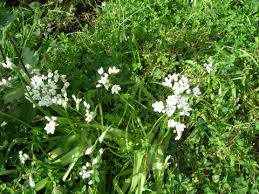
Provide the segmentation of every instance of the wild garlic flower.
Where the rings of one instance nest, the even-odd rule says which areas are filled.
[[[208,73],[212,72],[213,70],[213,63],[211,60],[211,62],[207,64],[206,62],[203,66],[206,68],[206,69]]]
[[[195,86],[197,87],[193,88],[193,93],[195,97],[197,97],[201,95],[201,90],[200,92],[199,86]]]
[[[3,121],[0,125],[0,127],[3,127],[7,124],[6,121]]]
[[[76,95],[72,95],[72,97],[76,104],[76,110],[79,111],[79,107],[82,100],[83,99],[77,98],[74,96]]]
[[[167,96],[165,102],[161,101],[158,101],[152,104],[154,111],[160,113],[164,113],[170,118],[174,115],[185,116],[190,116],[190,111],[191,113],[192,109],[189,104],[189,97],[191,94],[191,89],[188,78],[175,73],[174,74],[170,74],[165,78],[163,83],[161,84],[163,85],[170,88],[171,89],[173,94]],[[179,140],[181,137],[183,132],[186,127],[184,124],[175,122],[173,119],[168,119],[168,127],[171,128],[176,128],[175,132],[178,133],[174,140]],[[192,91],[193,91],[193,95],[197,97],[197,96],[201,95],[200,89],[197,85]]]
[[[101,88],[102,86],[107,90],[109,90],[110,86],[111,88],[111,93],[114,94],[118,94],[121,89],[120,85],[115,85],[111,84],[111,82],[109,78],[110,75],[119,73],[120,71],[120,69],[119,69],[114,66],[113,67],[109,67],[108,72],[107,74],[102,67],[99,69],[98,70],[98,74],[102,76],[100,78],[97,83],[96,88]]]
[[[89,165],[90,164],[86,165],[88,164],[84,165],[83,164],[81,172],[78,174],[83,178],[81,179],[86,179],[91,177],[94,172],[94,170],[90,170],[88,169]]]
[[[95,116],[96,118],[96,113],[92,111],[90,111],[90,104],[89,104],[84,101],[83,103],[86,109],[85,116],[85,121],[89,123],[94,120]]]
[[[102,75],[104,73],[104,69],[101,67],[102,68],[98,69],[98,74]]]
[[[90,180],[88,183],[88,185],[92,185],[93,184],[93,180]]]
[[[116,74],[120,72],[120,69],[119,69],[114,66],[113,67],[109,67],[108,72],[111,76],[111,74]]]
[[[36,102],[39,106],[46,106],[46,107],[50,106],[54,104],[63,106],[65,108],[67,105],[68,100],[67,95],[67,89],[70,84],[67,82],[66,77],[65,75],[60,75],[57,70],[53,72],[49,70],[47,75],[34,75],[31,79],[30,85],[26,86],[26,88],[28,92],[25,93],[25,97],[29,100],[31,101],[31,99]]]
[[[182,94],[184,93],[189,94],[190,92],[189,86],[190,87],[188,78],[184,76],[180,76],[180,75],[175,73],[173,74],[169,74],[165,79],[163,83],[162,81],[162,85],[163,85],[172,89],[175,94]]]
[[[93,162],[86,162],[84,166],[83,164],[81,171],[80,170],[79,174],[82,178],[83,180],[88,179],[88,185],[92,185],[94,182],[93,175],[96,173],[98,173],[97,170],[101,161],[101,158],[104,151],[102,147],[98,152],[98,155],[91,161]],[[86,150],[85,154],[88,155],[93,152],[93,146]]]
[[[110,83],[109,76],[107,73],[104,73],[101,77],[99,81],[98,79],[98,84],[95,86],[98,88],[102,86],[104,86],[107,91],[111,85]]]
[[[32,175],[29,175],[29,184],[31,188],[34,188],[35,186],[35,182]]]
[[[86,155],[90,155],[92,153],[93,149],[93,147],[90,147],[86,149],[85,154]]]
[[[94,165],[98,163],[98,158],[94,158],[92,162],[93,166]]]
[[[169,120],[168,121],[168,127],[171,128],[175,128],[174,132],[177,133],[177,137],[176,135],[175,140],[180,140],[181,137],[183,132],[184,132],[184,130],[186,127],[184,124],[177,122],[172,119],[171,119]]]
[[[45,116],[45,118],[48,122],[44,128],[44,129],[47,133],[48,134],[54,134],[55,130],[55,129],[58,124],[56,124],[57,117],[52,116],[52,117]]]
[[[100,149],[99,150],[99,154],[102,155],[104,151],[104,149],[102,148]]]
[[[3,68],[10,69],[14,68],[13,67],[13,64],[12,63],[8,57],[6,57],[5,63],[4,61],[2,64],[1,64]]]
[[[153,107],[155,112],[157,112],[162,113],[164,110],[164,105],[162,101],[158,101],[154,103],[153,102],[152,107]]]
[[[114,94],[118,94],[121,89],[120,85],[113,85],[111,89],[111,93]]]
[[[2,79],[1,81],[0,79],[0,86],[10,86],[10,82],[12,79],[12,77],[8,77],[7,79],[3,78]]]
[[[19,158],[22,164],[25,164],[26,160],[30,157],[25,153],[24,153],[21,151],[19,151]]]

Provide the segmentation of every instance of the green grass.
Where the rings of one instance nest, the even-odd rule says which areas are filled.
[[[6,125],[0,128],[0,193],[95,193],[99,194],[110,193],[178,193],[257,193],[259,188],[258,169],[258,53],[259,42],[258,31],[258,3],[254,0],[221,0],[174,1],[164,0],[110,0],[103,7],[100,2],[88,1],[51,1],[47,4],[36,3],[32,6],[27,6],[30,2],[20,1],[20,6],[0,9],[0,63],[8,56],[15,65],[12,70],[0,67],[0,81],[9,77],[13,78],[9,87],[0,86],[0,124],[6,121]],[[167,127],[168,115],[154,112],[152,104],[157,101],[164,101],[172,92],[161,84],[166,76],[174,72],[188,77],[191,87],[199,86],[202,96],[196,97],[190,94],[189,103],[192,109],[190,117],[185,117],[174,114],[173,119],[187,125],[179,142],[175,140],[175,132]],[[36,68],[44,75],[50,69],[66,76],[70,85],[67,90],[69,100],[66,108],[56,105],[41,107],[36,102],[25,98],[26,86],[30,84],[30,78],[36,73],[31,70]],[[120,94],[113,94],[103,88],[95,88],[100,76],[97,72],[101,66],[106,70],[115,65],[121,71],[115,76],[111,76],[110,81],[121,86]],[[95,119],[89,123],[85,121],[85,108],[83,103],[77,111],[72,94],[90,104],[90,110],[96,113]],[[44,129],[47,123],[45,116],[57,116],[57,125],[54,134],[47,134]],[[83,179],[79,174],[86,162],[92,163],[94,158],[98,158],[98,165],[89,164],[93,172],[90,179]],[[29,155],[28,159],[23,165],[18,157],[20,150]],[[203,65],[213,61],[213,71],[208,73]],[[92,152],[85,156],[85,151],[92,146]],[[31,177],[35,183],[34,187],[29,186]],[[101,148],[105,149],[102,155],[98,152]],[[30,70],[25,64],[30,64]],[[89,180],[94,184],[88,185]]]

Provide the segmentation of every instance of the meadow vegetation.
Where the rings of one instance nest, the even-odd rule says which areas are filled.
[[[37,1],[19,0],[21,1],[3,1],[0,6],[0,193],[47,193],[61,194],[70,193],[91,193],[102,194],[118,193],[155,194],[216,193],[257,194],[259,188],[258,165],[258,101],[258,58],[259,54],[258,1],[254,0],[112,0],[105,1],[83,0],[67,1],[63,0]]]

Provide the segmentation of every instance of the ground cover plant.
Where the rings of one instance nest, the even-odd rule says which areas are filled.
[[[0,193],[95,193],[99,194],[112,193],[157,193],[258,193],[258,69],[259,40],[258,35],[258,2],[254,0],[174,0],[135,0],[85,1],[81,0],[67,1],[3,1],[0,5]]]

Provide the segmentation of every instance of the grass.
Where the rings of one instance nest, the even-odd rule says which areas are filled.
[[[80,1],[52,1],[32,4],[28,1],[20,1],[16,7],[8,7],[6,3],[1,3],[0,24],[1,30],[0,37],[1,63],[8,56],[14,65],[12,69],[0,68],[0,79],[11,77],[10,85],[0,87],[0,121],[3,125],[0,129],[0,193],[158,193],[258,193],[258,186],[258,58],[258,3],[252,0],[234,1],[225,0],[221,1],[212,0],[188,1],[149,0],[139,1],[112,0],[105,2]],[[66,108],[55,104],[48,107],[40,106],[36,100],[25,98],[32,77],[38,69],[42,75],[57,69],[60,75],[66,75],[70,84],[67,90],[68,99]],[[171,117],[165,114],[154,112],[152,105],[157,101],[164,101],[173,92],[162,84],[165,77],[175,72],[187,77],[191,87],[200,86],[201,96],[189,95],[188,103],[192,109],[190,116],[181,116],[177,112]],[[105,72],[112,66],[119,68],[120,72],[109,77],[110,83],[120,85],[121,89],[118,94],[112,94],[111,89],[95,88],[100,76],[97,72],[102,66]],[[180,140],[175,140],[175,131],[167,126],[170,119],[183,123],[186,127]],[[45,129],[50,121],[45,120],[45,116],[57,116],[54,134],[47,134]],[[90,104],[89,112],[96,112],[96,117],[90,122],[85,121],[88,108],[83,105],[83,101]],[[80,174],[88,161],[87,172],[91,171],[89,178],[83,179]],[[29,155],[24,165],[19,156],[19,150]],[[82,99],[78,111],[72,96]],[[203,65],[213,63],[213,71],[209,73]],[[57,84],[60,93],[62,82]],[[86,155],[85,150],[91,152]]]

